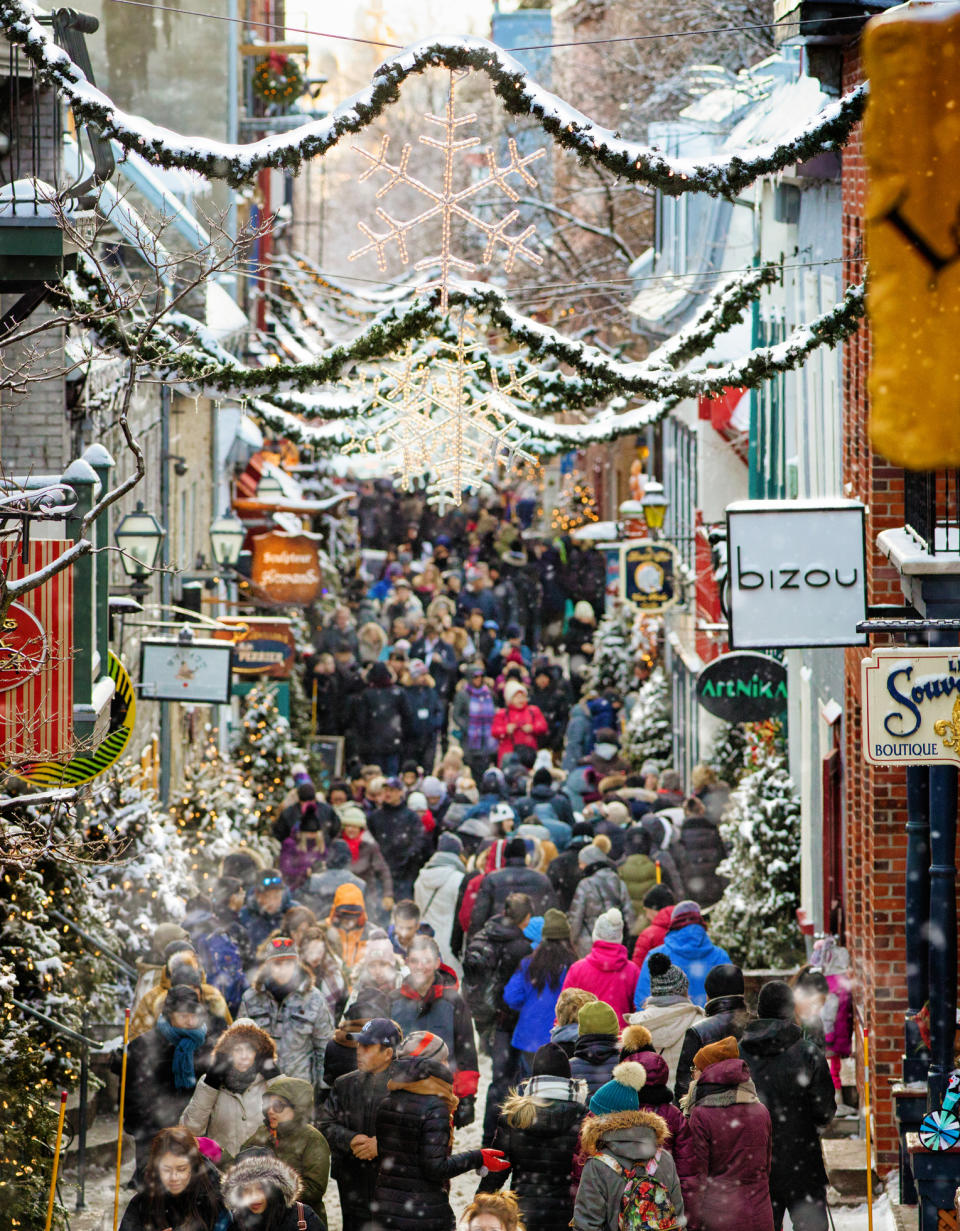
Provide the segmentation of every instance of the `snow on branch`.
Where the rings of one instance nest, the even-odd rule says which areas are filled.
[[[186,137],[117,108],[109,97],[89,82],[79,67],[53,42],[37,19],[38,7],[32,0],[0,0],[0,25],[11,42],[18,43],[43,77],[51,81],[68,101],[78,119],[97,124],[103,133],[157,165],[168,168],[187,168],[237,186],[250,182],[262,168],[297,170],[304,161],[326,154],[347,135],[363,131],[397,100],[404,80],[431,68],[470,69],[485,73],[508,113],[533,118],[557,144],[631,182],[650,185],[671,196],[693,191],[732,197],[760,177],[842,145],[863,113],[868,88],[864,84],[827,107],[783,140],[749,147],[707,161],[672,157],[601,126],[534,81],[515,58],[487,40],[468,36],[438,37],[416,43],[385,60],[374,72],[371,84],[335,108],[327,117],[246,145],[233,145],[196,137]]]

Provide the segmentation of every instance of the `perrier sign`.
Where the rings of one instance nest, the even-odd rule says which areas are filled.
[[[784,664],[767,655],[753,652],[732,652],[719,657],[704,667],[697,679],[697,695],[699,703],[711,714],[728,722],[757,722],[783,716],[787,708],[787,674]]]

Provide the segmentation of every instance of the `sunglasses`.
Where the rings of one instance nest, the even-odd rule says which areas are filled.
[[[272,938],[270,944],[275,952],[293,952],[295,949],[295,943],[291,938]]]
[[[278,876],[276,877],[272,877],[264,878],[261,882],[261,888],[266,888],[283,885],[282,878]]]

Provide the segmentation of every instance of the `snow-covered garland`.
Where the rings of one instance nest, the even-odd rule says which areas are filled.
[[[388,58],[375,70],[371,84],[333,110],[327,118],[307,123],[290,133],[271,137],[246,145],[232,145],[195,137],[187,138],[116,107],[108,96],[87,81],[81,69],[53,42],[37,19],[38,7],[30,0],[0,0],[0,24],[10,40],[20,45],[42,76],[53,83],[70,103],[78,119],[97,124],[104,134],[163,168],[186,168],[239,187],[267,167],[297,170],[305,160],[324,155],[345,136],[363,131],[395,101],[406,78],[431,68],[470,69],[485,73],[508,113],[533,118],[559,145],[631,182],[648,184],[671,196],[694,190],[732,198],[762,175],[775,173],[826,150],[840,148],[863,113],[867,90],[864,84],[822,110],[815,119],[784,141],[757,146],[706,161],[668,157],[659,150],[627,139],[597,124],[533,80],[517,60],[487,40],[466,36],[444,37],[421,41]]]

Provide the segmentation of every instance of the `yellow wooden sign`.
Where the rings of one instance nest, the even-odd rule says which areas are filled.
[[[868,310],[872,331],[872,359],[869,385],[871,404],[870,434],[874,448],[894,463],[916,470],[960,466],[960,119],[960,10],[951,6],[945,14],[939,5],[896,10],[870,20],[863,37],[863,62],[871,89],[864,125],[864,148],[869,174],[865,252],[869,261]]]

